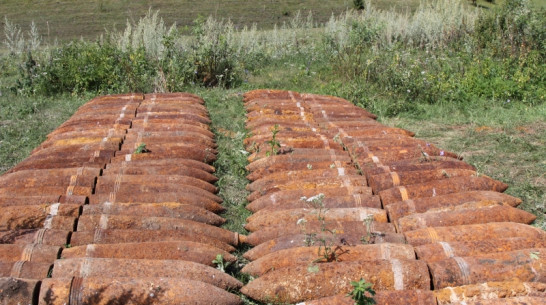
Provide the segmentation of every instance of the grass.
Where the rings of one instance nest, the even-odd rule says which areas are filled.
[[[88,100],[90,96],[82,97],[68,96],[68,95],[51,98],[37,97],[26,97],[14,96],[8,93],[3,93],[0,97],[0,171],[1,174],[28,156],[31,150],[35,148],[45,140],[47,134],[51,132],[70,117],[75,112],[78,107]]]
[[[27,1],[7,0],[0,3],[1,19],[5,16],[13,22],[26,28],[31,22],[35,21],[43,36],[52,43],[57,38],[63,41],[82,37],[86,39],[95,39],[106,30],[114,27],[123,28],[127,19],[136,21],[145,14],[149,8],[153,10],[160,10],[161,16],[167,24],[177,23],[180,27],[189,26],[199,16],[213,16],[219,19],[228,16],[238,27],[249,26],[256,24],[261,28],[271,28],[275,25],[290,21],[297,11],[306,12],[311,11],[316,22],[323,23],[327,21],[332,14],[339,14],[352,6],[352,0],[312,0],[306,1],[284,0],[251,1],[239,0],[205,0],[201,1],[189,0],[176,1],[172,0],[144,1],[113,0],[109,1],[101,0],[79,1],[74,0],[52,1]],[[383,0],[378,3],[383,8],[398,7],[399,9],[414,8],[419,4],[418,0],[403,1],[399,0]]]

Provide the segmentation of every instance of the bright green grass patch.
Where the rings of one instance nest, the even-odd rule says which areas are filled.
[[[38,97],[21,97],[3,93],[0,97],[0,174],[4,172],[27,157],[31,151],[45,140],[47,134],[51,132],[70,117],[76,110],[81,105],[88,99],[85,97],[77,97],[65,95],[52,98]]]

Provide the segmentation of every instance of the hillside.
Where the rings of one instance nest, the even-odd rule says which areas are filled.
[[[239,27],[257,24],[259,28],[270,28],[277,24],[290,21],[296,12],[300,11],[306,15],[311,10],[315,22],[322,23],[328,20],[332,14],[338,14],[352,7],[352,1],[346,0],[312,0],[308,1],[282,0],[249,1],[239,0],[206,0],[202,1],[190,0],[175,1],[171,0],[148,1],[142,0],[133,1],[121,0],[106,1],[102,0],[80,1],[71,0],[55,1],[29,1],[7,0],[0,3],[0,16],[22,26],[24,30],[32,21],[35,21],[43,36],[52,42],[56,37],[62,40],[81,38],[93,39],[108,29],[116,28],[121,29],[125,27],[126,20],[136,20],[145,15],[149,8],[153,10],[160,10],[160,15],[168,25],[175,22],[182,27],[190,25],[199,16],[214,16],[218,19],[229,18]],[[385,8],[397,7],[400,9],[415,8],[420,1],[384,0],[376,5]]]

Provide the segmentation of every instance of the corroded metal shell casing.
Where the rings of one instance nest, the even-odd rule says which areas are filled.
[[[43,279],[47,277],[50,271],[53,262],[36,262],[26,261],[8,262],[0,261],[0,277],[9,277],[27,279],[39,280]]]
[[[231,262],[235,261],[236,257],[227,252],[209,245],[187,241],[178,241],[176,242],[158,242],[136,243],[112,244],[94,244],[72,247],[64,250],[61,255],[62,259],[87,257],[104,258],[146,259],[173,260],[180,260],[191,261],[207,265],[214,266],[213,261],[216,257],[220,253],[226,261]]]
[[[336,234],[360,234],[360,236],[367,236],[368,231],[365,225],[362,221],[327,221],[323,222],[315,221],[310,221],[303,224],[291,223],[287,223],[276,225],[272,225],[254,232],[249,235],[245,238],[244,242],[255,246],[267,241],[286,235],[303,234],[306,232],[322,232],[322,228],[336,232]],[[391,223],[372,222],[370,228],[371,232],[394,233],[394,227]]]
[[[379,165],[374,163],[370,163],[362,165],[362,169],[366,177],[370,177],[374,175],[385,173],[394,172],[400,173],[401,172],[425,170],[444,169],[450,168],[453,169],[458,169],[477,170],[473,166],[463,161],[457,159],[445,157],[436,157],[432,156],[428,162],[422,158],[409,159],[385,163]]]
[[[120,162],[122,163],[115,163],[109,164],[103,172],[103,176],[116,175],[173,175],[194,177],[194,178],[211,183],[215,182],[219,179],[209,172],[196,168],[190,166],[178,165],[175,168],[171,165],[152,165],[144,167],[145,166],[132,166],[128,163]]]
[[[111,163],[106,166],[106,170],[113,168],[119,169],[120,168],[133,168],[137,167],[146,168],[150,168],[172,166],[173,162],[178,165],[198,169],[204,171],[208,173],[214,173],[216,168],[206,163],[199,161],[188,159],[182,157],[178,157],[161,159],[154,159],[148,160],[132,158],[135,156],[132,154],[127,155],[117,156],[113,158]]]
[[[184,189],[180,189],[175,192],[166,192],[162,193],[148,192],[139,192],[139,193],[121,190],[120,192],[114,192],[102,194],[97,194],[90,196],[89,200],[91,205],[107,202],[138,203],[166,203],[171,202],[188,204],[203,208],[212,212],[217,213],[224,211],[225,207],[221,205],[216,201],[207,197],[195,195],[195,193],[189,193]],[[210,192],[208,197],[213,196]]]
[[[492,301],[511,297],[528,296],[546,298],[546,283],[532,282],[522,282],[518,280],[508,280],[510,281],[496,282],[489,282],[445,288],[433,292],[439,305],[446,305],[458,302],[464,302],[490,300]]]
[[[105,202],[101,204],[91,205],[87,205],[83,207],[83,214],[86,215],[107,214],[114,215],[127,215],[147,217],[165,217],[186,219],[213,225],[220,225],[224,223],[225,219],[203,208],[191,205],[171,202],[159,203],[115,203]]]
[[[71,231],[66,230],[46,229],[21,229],[23,230],[18,230],[0,231],[0,244],[41,244],[55,246],[63,246],[67,244]]]
[[[193,226],[188,226],[190,225],[170,230],[150,230],[128,229],[124,230],[116,229],[97,229],[89,231],[79,231],[73,232],[70,241],[71,245],[76,246],[91,244],[106,244],[127,243],[173,241],[189,241],[201,243],[213,246],[232,253],[236,249],[231,245],[237,245],[239,241],[238,234],[224,229],[209,225]]]
[[[346,294],[354,288],[349,284],[351,280],[357,281],[362,278],[373,284],[376,291],[389,290],[421,289],[426,290],[430,289],[430,280],[426,264],[422,261],[410,260],[375,260],[373,261],[339,262],[316,264],[314,269],[309,266],[288,267],[277,270],[271,271],[252,281],[241,289],[242,293],[256,300],[267,302],[272,300],[282,303],[292,303],[339,294]]]
[[[0,303],[4,305],[10,305],[33,304],[36,295],[38,295],[40,287],[40,280],[24,279],[9,277],[2,277],[0,280]]]
[[[53,261],[58,258],[62,248],[60,246],[56,246],[40,244],[0,244],[0,261],[5,262],[30,261],[35,262],[51,263]]]
[[[466,225],[442,227],[431,227],[424,229],[420,229],[403,233],[406,238],[408,243],[414,246],[443,241],[447,242],[484,240],[501,238],[518,237],[533,239],[546,239],[546,233],[538,228],[523,224],[508,222],[502,222],[498,223],[491,223],[471,225]]]
[[[398,232],[404,232],[429,227],[451,226],[455,225],[478,224],[492,222],[510,222],[530,224],[536,219],[535,215],[520,209],[490,201],[480,201],[454,207],[444,208],[438,211],[431,210],[424,213],[419,213],[406,216],[399,219],[395,222]]]
[[[413,305],[417,304],[422,305],[437,305],[436,302],[435,296],[432,291],[424,290],[406,290],[390,291],[384,290],[382,291],[377,291],[373,298],[376,304],[395,305]],[[307,301],[297,304],[299,305],[354,305],[355,301],[351,297],[344,294],[318,299]]]
[[[274,173],[253,182],[247,185],[246,189],[250,191],[255,191],[270,188],[275,185],[283,184],[295,181],[299,181],[311,178],[334,178],[348,176],[353,176],[359,174],[355,167],[343,168],[345,167],[335,168],[312,170],[307,169],[303,170],[291,170]]]
[[[369,197],[373,196],[370,188],[366,186],[338,186],[334,187],[320,187],[307,189],[279,191],[265,196],[259,197],[250,204],[252,208],[257,210],[271,206],[275,206],[279,202],[284,202],[298,200],[302,199],[303,197],[310,198],[317,195],[322,194],[326,197],[347,196],[359,195]]]
[[[469,257],[455,257],[439,261],[431,262],[427,263],[429,267],[433,285],[435,290],[450,287],[473,284],[490,281],[503,281],[515,278],[521,281],[536,282],[542,282],[546,281],[545,248],[528,249],[497,253],[483,254],[479,256]]]
[[[411,199],[390,204],[385,207],[389,215],[389,219],[393,222],[402,217],[416,213],[422,213],[432,209],[457,206],[468,202],[481,201],[486,200],[506,204],[515,207],[521,204],[522,200],[520,199],[506,194],[493,191],[467,191],[469,192],[452,193],[440,196]]]
[[[123,304],[132,305],[142,304],[157,305],[200,304],[235,305],[243,304],[240,298],[222,289],[203,282],[183,279],[169,278],[113,278],[92,277],[88,278],[47,278],[42,281],[38,305],[87,304],[91,302],[96,305],[106,305],[123,300]]]
[[[356,208],[365,207],[381,209],[381,204],[379,196],[373,196],[358,194],[353,195],[324,197],[322,204],[325,209],[344,208]],[[267,213],[273,211],[301,208],[313,208],[312,204],[307,199],[303,200],[300,199],[270,202],[265,206],[260,206],[257,204],[253,204],[254,202],[247,204],[245,208],[257,214],[260,213]]]
[[[512,237],[508,238],[502,238],[473,241],[441,242],[421,245],[415,247],[415,251],[418,258],[427,261],[438,261],[453,257],[479,256],[485,254],[503,252],[533,248],[542,248],[546,247],[546,239],[527,238],[519,237]]]
[[[453,193],[477,190],[490,190],[500,192],[505,191],[508,187],[507,185],[499,181],[490,178],[486,176],[472,177],[455,177],[447,179],[396,187],[379,192],[383,205],[386,206],[395,202],[411,199],[427,197],[433,197],[446,194]]]
[[[261,197],[269,195],[278,192],[294,190],[314,189],[344,187],[355,187],[362,186],[367,187],[367,182],[365,177],[358,175],[353,175],[351,176],[347,176],[331,178],[310,178],[273,185],[269,187],[260,189],[253,192],[247,197],[247,201],[251,202]]]
[[[316,246],[318,245],[317,240],[322,240],[329,245],[336,247],[337,246],[354,246],[363,244],[363,235],[360,233],[337,233],[334,235],[330,233],[317,233],[314,237],[304,234],[298,234],[286,235],[267,241],[256,246],[244,253],[243,257],[252,261],[259,259],[259,258],[272,253],[286,249],[290,249],[298,247]],[[405,243],[404,235],[393,233],[384,233],[372,232],[370,244],[396,243],[401,244]],[[245,237],[241,236],[243,240]]]
[[[353,162],[345,158],[340,158],[346,160],[336,160],[338,159],[337,155],[332,157],[328,157],[321,160],[315,161],[311,160],[292,163],[275,163],[270,166],[266,167],[262,167],[258,169],[251,171],[251,173],[247,175],[247,179],[251,181],[255,181],[259,179],[268,177],[269,175],[290,170],[293,171],[320,170],[325,170],[335,168],[345,168],[354,167]]]
[[[217,189],[214,185],[199,179],[187,176],[173,175],[124,175],[119,173],[111,175],[106,175],[99,177],[96,185],[95,192],[112,192],[115,186],[120,187],[126,184],[129,185],[134,184],[143,185],[151,187],[156,187],[169,186],[173,184],[178,185],[182,188],[186,186],[193,186],[212,193],[216,193]]]
[[[415,254],[412,247],[408,245],[402,244],[383,243],[381,244],[373,244],[349,246],[343,245],[331,246],[334,252],[332,256],[328,257],[323,257],[328,254],[322,245],[317,245],[305,247],[298,247],[281,250],[271,253],[247,264],[241,271],[254,276],[260,276],[270,271],[293,266],[308,266],[320,262],[336,261],[339,262],[362,261],[382,259],[388,260],[391,259],[404,259],[408,260],[415,259]]]
[[[304,221],[307,222],[317,220],[317,217],[321,217],[324,221],[364,221],[370,218],[377,222],[387,222],[387,216],[385,210],[374,208],[361,207],[363,208],[341,208],[325,209],[319,213],[319,208],[311,208],[289,209],[277,211],[267,211],[254,214],[247,218],[247,222],[244,229],[253,232],[269,226],[287,223],[292,223]]]
[[[462,169],[452,169],[448,168],[446,169],[441,169],[425,170],[405,172],[399,172],[401,173],[394,172],[379,174],[367,177],[369,185],[373,190],[376,195],[380,191],[394,187],[426,182],[430,181],[446,179],[453,177],[466,177],[476,175],[476,172],[472,170]]]
[[[178,260],[136,259],[96,258],[72,258],[68,259],[55,260],[52,276],[54,278],[81,277],[99,277],[110,278],[127,277],[132,278],[155,277],[178,278],[199,281],[211,284],[222,289],[231,289],[233,290],[242,288],[242,283],[225,273],[215,268],[195,262]]]

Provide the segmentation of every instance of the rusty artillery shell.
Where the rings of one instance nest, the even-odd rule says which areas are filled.
[[[47,195],[25,196],[19,196],[15,194],[5,194],[4,196],[0,196],[0,206],[3,207],[17,206],[48,205],[48,206],[56,203],[82,205],[87,203],[87,196],[71,195]],[[69,189],[67,186],[67,190]]]
[[[218,227],[194,221],[174,218],[162,217],[134,217],[122,215],[103,215],[82,215],[79,220],[78,225],[78,231],[93,231],[97,229],[105,230],[109,229],[122,230],[168,230],[178,230],[181,232],[199,234],[212,237],[230,244],[237,245],[238,241],[237,233],[232,232]],[[141,234],[153,234],[151,233],[143,233]]]
[[[113,193],[121,202],[121,198],[127,196],[128,198],[132,198],[136,195],[147,193],[155,193],[165,195],[171,193],[200,198],[218,203],[222,202],[221,198],[212,193],[195,186],[187,185],[178,185],[175,183],[159,183],[156,185],[150,185],[135,183],[129,183],[119,182],[112,185],[105,183],[104,184],[99,182],[101,188],[97,187],[96,193],[99,195]],[[132,180],[139,180],[138,178]],[[169,199],[164,201],[170,201]]]
[[[546,304],[546,301],[541,297],[532,297],[524,296],[522,297],[511,297],[493,300],[479,300],[464,302],[456,302],[450,304],[454,305],[542,305]]]
[[[522,200],[520,199],[506,194],[493,191],[467,191],[469,192],[452,193],[440,196],[411,199],[390,204],[385,207],[389,215],[389,219],[393,222],[398,219],[405,216],[416,213],[422,213],[431,209],[457,206],[469,202],[486,200],[501,203],[515,207],[521,204]]]
[[[334,246],[353,246],[362,244],[365,236],[359,233],[341,233],[332,234],[328,232],[324,233],[318,233],[314,236],[310,235],[302,234],[285,235],[262,243],[247,251],[243,256],[249,260],[254,261],[264,256],[281,250],[299,247],[315,246],[319,245],[318,241],[323,240],[328,244]],[[405,243],[404,235],[393,233],[386,233],[372,232],[369,244],[396,243]]]
[[[428,262],[434,288],[439,289],[449,287],[473,284],[490,281],[502,281],[516,278],[521,281],[538,282],[546,282],[545,248],[534,248],[533,249],[519,250],[507,252],[485,254],[473,257],[456,257],[434,262]]]
[[[195,196],[194,194],[180,192],[172,193],[174,192],[162,193],[135,193],[133,194],[124,192],[122,193],[106,194],[97,194],[90,197],[90,204],[98,204],[106,202],[138,203],[167,203],[171,202],[188,204],[203,208],[212,212],[217,213],[221,212],[225,210],[223,206],[214,201],[204,197]]]
[[[497,223],[491,223],[471,225],[466,225],[443,227],[421,229],[404,233],[408,243],[415,246],[443,241],[447,242],[466,241],[473,241],[493,239],[503,238],[518,237],[533,239],[546,239],[546,233],[538,228],[524,224],[508,222],[501,222]]]
[[[129,147],[137,148],[141,143],[145,143],[147,147],[151,147],[150,148],[159,144],[163,145],[167,145],[170,143],[192,143],[202,147],[216,149],[217,145],[213,140],[207,137],[201,137],[196,133],[187,133],[190,135],[182,136],[167,136],[159,137],[156,135],[146,137],[140,134],[130,133],[125,139],[123,143],[123,148],[131,148]]]
[[[71,232],[70,231],[49,229],[24,229],[22,230],[0,231],[0,244],[40,244],[56,246],[62,246],[68,243],[68,239]]]
[[[311,157],[308,155],[294,155],[290,154],[276,155],[254,161],[246,166],[246,169],[251,172],[255,171],[261,168],[269,167],[275,164],[281,164],[306,163],[318,161],[331,161],[332,163],[335,161],[346,162],[350,162],[351,160],[347,153],[333,150],[327,150],[321,149],[320,151],[326,151],[326,154],[321,154]],[[286,167],[287,170],[292,168]]]
[[[355,137],[380,134],[397,134],[409,136],[414,136],[415,133],[404,129],[392,127],[382,126],[376,127],[372,127],[365,125],[360,128],[356,126],[351,126],[351,128],[344,128],[345,132],[350,136]],[[335,124],[342,128],[348,125],[339,121]]]
[[[375,175],[368,177],[369,186],[371,187],[376,194],[380,191],[394,187],[426,182],[431,181],[463,176],[464,177],[476,175],[475,171],[463,169],[437,169],[433,170],[428,170],[404,172],[399,173],[395,172],[386,173]]]
[[[344,208],[350,208],[367,207],[380,209],[381,207],[379,196],[371,196],[355,194],[351,196],[334,196],[326,197],[321,201],[325,209]],[[252,212],[265,211],[273,211],[290,209],[301,208],[312,208],[312,204],[306,200],[296,199],[298,200],[282,201],[276,201],[275,204],[270,204],[263,208],[259,209],[253,204],[256,200],[245,207]]]
[[[118,203],[103,202],[105,203],[94,205],[88,205],[84,206],[82,214],[88,215],[97,214],[124,215],[128,215],[146,217],[165,217],[186,219],[213,225],[220,225],[224,223],[225,219],[205,209],[191,205],[186,204],[174,203]]]
[[[312,178],[333,178],[347,176],[357,175],[358,171],[354,167],[344,168],[340,168],[313,170],[285,171],[274,173],[253,182],[247,185],[246,189],[252,191],[269,188],[274,185],[284,183]]]
[[[32,205],[51,204],[59,202],[60,196],[58,195],[46,195],[24,196],[19,196],[16,194],[7,194],[0,196],[0,206],[11,206],[28,205]]]
[[[354,289],[350,284],[351,280],[358,281],[361,277],[373,284],[374,290],[381,290],[430,289],[430,280],[426,264],[422,261],[410,260],[376,260],[368,261],[322,263],[316,264],[314,271],[308,266],[287,267],[277,270],[271,271],[252,281],[241,289],[242,293],[256,300],[267,302],[272,300],[278,302],[291,303],[300,302],[305,300],[347,293]]]
[[[57,139],[53,140],[51,139],[43,143],[38,147],[32,151],[33,155],[40,153],[45,150],[46,151],[64,151],[70,149],[78,149],[83,146],[88,147],[114,148],[119,148],[123,139],[122,137],[81,136],[80,137]]]
[[[156,112],[151,112],[141,113],[132,121],[135,122],[147,119],[148,124],[163,123],[171,123],[174,121],[181,123],[184,122],[191,122],[195,123],[199,126],[207,126],[211,123],[210,119],[206,118],[203,112],[197,108],[187,107],[186,109],[175,112],[162,112],[160,115]]]
[[[483,300],[497,300],[510,297],[524,296],[539,297],[546,298],[546,283],[528,282],[522,282],[518,280],[508,280],[510,281],[498,282],[490,282],[453,287],[444,288],[433,292],[438,302],[438,305],[448,305],[457,302],[465,302]]]
[[[77,216],[78,216],[80,207],[76,205],[62,205],[57,203],[52,205],[41,205],[25,206],[23,210],[22,208],[17,206],[4,207],[0,208],[0,230],[4,231],[9,230],[32,229],[47,228],[65,230],[73,230]]]
[[[368,232],[366,226],[360,221],[325,221],[324,223],[317,221],[310,221],[303,224],[298,224],[295,222],[269,226],[254,232],[247,236],[244,240],[244,242],[255,246],[267,241],[286,235],[291,235],[304,233],[308,232],[313,233],[321,233],[323,227],[334,232],[335,229],[336,234],[360,234],[360,236],[365,236]],[[394,226],[389,223],[372,222],[370,228],[372,232],[394,233]]]
[[[5,262],[27,261],[38,262],[45,262],[49,263],[57,259],[61,251],[61,247],[41,244],[0,244],[0,261]]]
[[[546,247],[546,239],[535,239],[516,237],[512,237],[510,238],[503,238],[474,241],[444,242],[440,242],[422,245],[415,247],[415,251],[418,258],[427,261],[438,261],[454,257],[479,256],[485,254],[512,251],[533,248],[539,248]]]
[[[210,131],[208,127],[195,125],[195,122],[189,123],[179,123],[175,120],[171,123],[155,123],[145,124],[144,121],[135,121],[131,128],[132,132],[149,132],[170,130],[187,131],[196,132],[209,137],[214,137],[214,134]]]
[[[255,181],[262,178],[266,178],[270,175],[279,172],[284,172],[290,170],[294,171],[319,170],[325,170],[335,168],[345,168],[354,167],[351,161],[348,160],[344,161],[335,161],[337,157],[333,157],[334,161],[330,160],[314,161],[305,162],[305,161],[294,163],[284,163],[272,164],[271,166],[254,170],[248,175],[247,174],[247,179],[251,181]]]
[[[203,162],[184,158],[172,158],[149,160],[138,159],[134,159],[132,153],[124,156],[117,156],[113,158],[111,164],[107,164],[107,169],[113,168],[124,167],[131,168],[138,167],[142,168],[155,167],[164,167],[169,166],[173,167],[173,164],[177,164],[177,166],[185,166],[205,171],[209,173],[214,173],[215,171],[214,167],[210,165]]]
[[[97,128],[91,128],[85,131],[85,135],[89,137],[101,137],[99,136],[106,137],[123,138],[126,134],[126,129],[113,128],[109,127],[99,127]],[[78,131],[76,132],[69,132],[53,134],[47,136],[47,141],[54,141],[64,139],[76,138],[81,136],[83,134]]]
[[[96,168],[70,168],[68,169],[31,170],[20,171],[5,175],[0,176],[0,187],[13,186],[22,186],[30,188],[41,186],[47,186],[62,185],[66,186],[71,185],[86,186],[90,187],[95,185],[96,176],[100,175],[100,169]]]
[[[103,172],[103,176],[114,175],[142,175],[163,176],[161,175],[186,176],[192,177],[211,183],[217,182],[218,178],[206,171],[199,169],[177,164],[177,166],[167,165],[145,167],[135,166],[129,166],[122,163],[109,164]]]
[[[178,149],[174,149],[169,151],[144,153],[138,154],[124,154],[116,153],[115,157],[111,158],[112,163],[124,161],[148,161],[164,159],[171,159],[170,162],[174,159],[180,158],[192,160],[199,162],[210,163],[214,162],[216,159],[216,155],[205,150],[194,148],[189,147],[189,148]]]
[[[70,240],[71,246],[77,246],[91,244],[106,244],[127,243],[173,241],[192,241],[213,246],[232,253],[235,249],[232,245],[238,245],[238,234],[219,228],[211,226],[200,230],[198,228],[194,229],[166,230],[108,230],[97,229],[93,231],[78,231],[73,233]],[[213,235],[219,231],[220,234]],[[217,231],[211,228],[217,228]]]
[[[312,189],[290,190],[276,192],[265,196],[260,197],[253,201],[252,204],[253,208],[258,210],[270,206],[275,206],[279,202],[285,202],[299,200],[303,197],[307,197],[308,198],[320,194],[324,194],[325,198],[337,196],[352,196],[350,195],[373,196],[370,188],[366,186],[350,186],[348,187],[327,187],[325,188],[321,187]]]
[[[204,282],[223,289],[241,289],[242,283],[225,273],[215,268],[194,262],[177,260],[135,259],[95,258],[72,258],[70,259],[55,260],[52,276],[53,278],[82,277],[96,277],[115,278],[128,277],[132,278],[153,277],[179,278]]]
[[[39,280],[21,279],[10,277],[4,277],[0,279],[0,304],[7,305],[12,305],[33,304],[33,301],[39,292],[40,284]]]
[[[59,135],[59,134],[84,132],[88,130],[97,128],[102,129],[111,129],[109,128],[115,129],[126,130],[130,128],[130,126],[127,121],[127,120],[118,122],[120,123],[115,123],[115,120],[113,120],[107,124],[92,124],[92,123],[76,125],[66,126],[59,127],[49,134],[48,137],[53,137]]]
[[[15,194],[19,194],[22,196],[32,196],[38,194],[50,195],[51,194],[64,194],[68,193],[68,185],[55,185],[53,186],[40,186],[29,188],[24,187],[26,186],[14,186],[0,187],[0,196],[5,195]],[[91,195],[93,190],[93,186],[71,186],[70,190],[74,195],[87,196]]]
[[[381,244],[373,244],[349,246],[346,245],[332,246],[333,252],[332,254],[325,252],[324,246],[320,246],[298,247],[281,250],[263,256],[256,260],[245,265],[241,272],[256,276],[260,276],[272,270],[276,270],[287,267],[300,266],[308,266],[315,263],[360,261],[384,259],[384,260],[395,259],[406,259],[408,260],[415,259],[415,254],[411,246],[403,244],[397,244],[383,243]],[[326,255],[331,257],[325,258]]]
[[[6,173],[11,173],[16,172],[21,170],[36,169],[50,169],[59,168],[82,167],[82,166],[89,167],[102,168],[110,159],[110,157],[92,157],[88,159],[84,158],[59,161],[59,160],[49,162],[44,162],[40,160],[25,160],[19,163]]]
[[[214,266],[213,261],[219,253],[226,261],[231,262],[235,261],[236,257],[227,252],[209,245],[186,241],[178,241],[176,242],[157,242],[135,243],[111,244],[94,244],[72,247],[64,250],[61,255],[62,259],[87,257],[102,258],[146,259],[167,260],[178,260],[191,261],[205,265]]]
[[[101,277],[83,278],[49,278],[42,281],[38,305],[90,304],[99,305],[114,304],[122,300],[123,304],[130,305],[146,304],[151,305],[206,304],[229,305],[242,304],[240,298],[222,289],[203,282],[183,279],[169,278],[105,278]]]
[[[386,206],[395,202],[416,198],[431,197],[453,193],[470,191],[475,190],[491,190],[499,192],[502,192],[506,190],[508,186],[501,182],[490,178],[486,176],[472,177],[455,177],[447,179],[416,184],[405,186],[396,187],[379,192],[383,205]]]
[[[36,262],[26,261],[8,262],[0,261],[0,277],[8,277],[40,280],[47,277],[51,268],[52,264],[51,262]]]
[[[385,290],[381,291],[376,291],[376,293],[373,297],[376,305],[413,305],[417,304],[422,305],[437,305],[436,302],[435,296],[432,291],[424,290],[404,290],[394,291]],[[355,301],[349,296],[345,294],[322,298],[315,300],[307,301],[297,304],[300,305],[354,305]]]
[[[176,184],[181,188],[185,187],[186,185],[196,187],[208,192],[213,193],[217,193],[217,188],[211,184],[203,181],[199,179],[187,176],[173,175],[168,176],[166,175],[120,175],[119,173],[115,175],[102,176],[98,178],[97,184],[95,190],[96,193],[103,192],[110,192],[114,189],[114,185],[118,183],[122,185],[129,184],[136,184],[150,186],[159,186]]]
[[[426,159],[420,158],[409,159],[386,163],[379,165],[371,163],[365,165],[362,169],[367,177],[378,174],[391,172],[393,171],[398,173],[403,172],[421,170],[429,170],[453,168],[475,170],[475,167],[463,161],[454,158],[430,156]]]
[[[216,155],[218,152],[214,148],[204,145],[197,143],[146,143],[146,149],[150,151],[151,154],[162,155],[178,155],[182,154],[189,159],[193,159],[199,161],[205,159],[205,157],[211,154]],[[138,143],[125,145],[115,154],[127,154],[134,153],[135,151],[143,142]]]
[[[325,221],[364,221],[370,217],[376,222],[387,223],[387,216],[385,211],[381,209],[361,207],[362,208],[338,208],[323,210],[319,216],[319,208],[304,208],[275,211],[262,210],[262,212],[255,213],[246,219],[247,223],[244,227],[249,231],[253,232],[269,226],[287,223],[294,223],[302,221],[308,222],[311,221],[316,221],[319,217]]]
[[[459,225],[472,224],[478,224],[492,222],[512,222],[530,224],[536,219],[536,216],[520,209],[496,203],[496,202],[483,201],[476,204],[475,207],[463,208],[452,207],[444,210],[436,211],[430,211],[423,213],[414,214],[403,217],[397,220],[395,224],[399,232],[411,231],[428,227],[435,227]]]
[[[250,194],[246,199],[251,202],[261,197],[269,195],[278,192],[289,191],[294,190],[335,188],[344,186],[345,187],[357,187],[361,186],[367,187],[367,182],[365,177],[357,175],[347,176],[331,178],[309,178],[297,181],[286,182],[286,183],[274,185],[268,188],[260,189]]]

